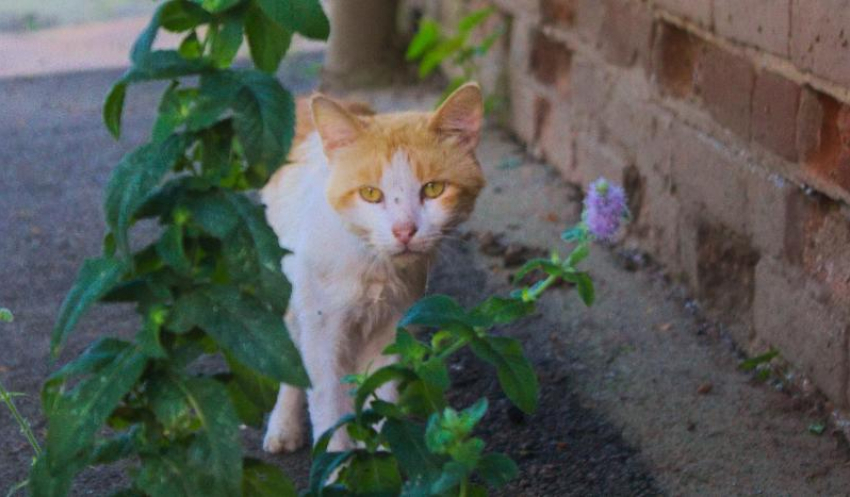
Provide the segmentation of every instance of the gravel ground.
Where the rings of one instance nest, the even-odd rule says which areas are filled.
[[[597,250],[588,264],[598,283],[599,304],[587,311],[566,287],[544,298],[541,314],[500,332],[521,337],[541,377],[541,409],[533,416],[521,415],[500,395],[491,370],[470,357],[461,356],[453,366],[456,376],[453,400],[462,407],[487,394],[492,405],[481,429],[491,448],[508,452],[521,466],[522,476],[501,493],[507,496],[618,495],[846,495],[850,475],[847,452],[839,437],[809,434],[805,427],[818,419],[788,396],[757,383],[736,369],[738,359],[719,334],[703,333],[704,325],[686,310],[680,293],[650,267],[634,272],[613,251]],[[108,87],[120,72],[110,71],[0,81],[0,231],[0,304],[14,310],[17,321],[1,330],[0,379],[8,388],[27,394],[17,402],[42,437],[45,425],[38,412],[38,388],[50,368],[47,357],[49,334],[56,312],[83,258],[98,254],[103,227],[100,196],[111,168],[125,152],[146,137],[161,86],[149,85],[130,90],[123,140],[115,143],[100,122],[100,105]],[[556,246],[560,229],[577,218],[579,197],[548,168],[527,159],[507,135],[491,128],[479,149],[490,183],[462,237],[448,243],[432,278],[431,291],[452,294],[471,304],[491,292],[505,292],[513,264],[533,251]],[[101,307],[88,315],[70,342],[62,360],[75,356],[93,338],[104,333],[127,335],[137,323],[130,308]],[[0,414],[0,482],[8,485],[25,477],[32,454],[8,416]],[[384,109],[428,106],[434,93],[405,87],[358,95]],[[119,468],[99,468],[83,474],[74,490],[78,494],[104,495],[123,481]],[[281,71],[286,84],[297,91],[309,91],[315,76],[316,55],[297,55]],[[307,450],[270,459],[303,484],[309,463]],[[253,452],[259,447],[261,433],[245,430],[246,446]]]

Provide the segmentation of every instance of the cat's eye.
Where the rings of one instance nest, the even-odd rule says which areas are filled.
[[[424,198],[433,199],[437,198],[444,192],[445,188],[445,182],[437,181],[433,181],[425,184],[422,188],[422,194]]]
[[[383,194],[380,189],[368,186],[364,186],[359,189],[359,193],[362,198],[366,201],[372,203],[377,203],[381,202],[383,198]]]

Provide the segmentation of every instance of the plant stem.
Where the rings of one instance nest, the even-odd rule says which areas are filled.
[[[536,301],[540,296],[546,290],[560,278],[554,275],[549,275],[546,279],[534,285],[534,287],[529,291],[527,297],[523,300],[530,301]]]
[[[464,478],[461,483],[459,497],[466,497],[468,492],[468,487],[467,489],[468,482],[467,478]]]
[[[441,353],[440,352],[439,359],[444,360],[448,357],[467,344],[470,340],[463,338],[457,341],[450,346]]]
[[[22,432],[34,450],[36,457],[40,456],[41,452],[40,446],[29,424],[19,412],[13,401],[12,396],[0,382],[0,398],[5,404],[14,417]]]

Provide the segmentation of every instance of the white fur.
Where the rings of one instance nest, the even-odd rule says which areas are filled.
[[[290,333],[301,351],[312,385],[307,394],[314,439],[353,409],[348,387],[339,380],[346,374],[372,371],[395,360],[380,353],[394,338],[396,325],[402,314],[424,292],[429,261],[450,215],[436,202],[420,198],[421,185],[412,172],[407,155],[400,149],[385,169],[379,186],[385,195],[383,203],[373,204],[357,198],[351,208],[340,214],[331,207],[325,195],[330,169],[318,136],[315,132],[301,145],[296,156],[302,158],[301,163],[286,166],[279,181],[270,183],[262,192],[262,199],[267,208],[267,218],[279,237],[282,246],[293,252],[283,259],[283,270],[294,286],[286,320]],[[302,418],[304,393],[282,384],[264,439],[264,449],[269,452],[292,451],[305,441]],[[404,247],[392,234],[392,225],[399,222],[414,222],[419,230],[409,244],[409,251],[402,254]],[[330,450],[342,450],[352,445],[343,429],[331,439]],[[395,388],[385,388],[379,395],[392,401]]]

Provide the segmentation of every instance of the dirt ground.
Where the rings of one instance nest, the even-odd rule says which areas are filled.
[[[451,368],[456,373],[454,400],[461,407],[486,394],[492,403],[481,432],[492,449],[506,451],[519,462],[523,474],[501,493],[506,496],[757,495],[849,495],[850,469],[844,440],[828,432],[818,436],[807,431],[811,423],[821,421],[796,400],[738,370],[739,359],[719,332],[707,329],[685,297],[652,266],[619,257],[617,249],[596,250],[587,265],[597,282],[598,304],[587,310],[567,287],[545,297],[540,314],[501,332],[521,337],[541,377],[541,409],[531,417],[515,411],[499,393],[491,369],[464,355]],[[8,388],[26,394],[17,403],[42,437],[45,426],[37,404],[39,384],[51,368],[47,356],[50,329],[59,306],[83,258],[98,254],[102,232],[101,197],[109,172],[121,155],[146,137],[161,86],[151,85],[131,89],[125,116],[125,135],[121,142],[111,140],[100,121],[101,101],[118,70],[0,81],[0,304],[15,311],[15,323],[0,328],[0,379]],[[506,133],[488,128],[479,151],[489,182],[471,221],[446,245],[431,281],[431,291],[454,295],[470,305],[492,292],[506,292],[508,278],[523,246],[542,249],[559,247],[558,233],[578,217],[579,195],[545,166],[528,159]],[[131,309],[104,306],[87,315],[62,358],[72,358],[95,337],[105,333],[127,335],[137,325]],[[0,483],[7,486],[25,477],[32,453],[7,414],[0,413]],[[415,88],[395,88],[359,95],[383,110],[429,106],[435,93]],[[297,54],[281,72],[288,87],[305,93],[315,84],[317,54]],[[124,481],[119,468],[99,468],[82,475],[75,488],[76,495],[104,495]],[[307,450],[295,454],[269,457],[303,485],[309,465]],[[257,454],[260,432],[245,430],[246,448]]]

